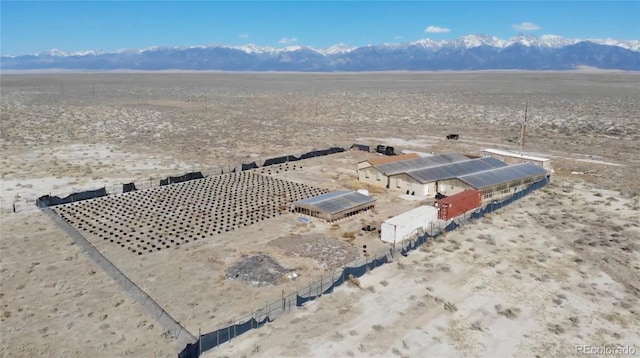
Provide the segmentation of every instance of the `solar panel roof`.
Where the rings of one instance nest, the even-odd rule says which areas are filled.
[[[405,173],[421,183],[427,183],[436,181],[456,178],[456,177],[483,171],[507,166],[507,164],[497,159],[490,157],[488,157],[447,164],[432,167]]]
[[[303,206],[310,207],[321,212],[332,214],[338,213],[361,205],[374,202],[375,198],[353,191],[337,191],[298,201],[293,204],[296,206]]]
[[[547,171],[540,166],[530,163],[522,163],[520,164],[510,165],[503,167],[466,175],[457,178],[477,189],[481,189],[533,176],[542,175],[546,175]]]
[[[374,165],[374,167],[386,175],[393,175],[401,173],[405,173],[439,165],[465,161],[469,160],[469,158],[459,153],[450,153],[437,155],[415,159],[378,165]]]

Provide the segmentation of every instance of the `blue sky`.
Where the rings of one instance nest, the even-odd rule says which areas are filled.
[[[74,51],[100,49],[107,51],[129,48],[144,48],[152,46],[184,46],[217,44],[236,45],[251,43],[263,46],[303,45],[317,47],[326,47],[339,43],[357,46],[394,42],[416,41],[423,38],[450,39],[473,33],[487,34],[507,39],[520,33],[528,33],[536,35],[551,34],[572,38],[613,38],[625,40],[640,39],[640,1],[615,2],[611,1],[511,1],[489,2],[480,1],[400,2],[376,1],[297,1],[281,2],[269,1],[251,2],[247,1],[225,2],[203,1],[178,2],[126,1],[44,1],[40,2],[1,0],[0,5],[1,54],[6,55],[33,53],[54,48],[66,51]]]

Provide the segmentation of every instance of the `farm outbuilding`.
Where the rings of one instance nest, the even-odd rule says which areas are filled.
[[[549,172],[540,166],[530,163],[521,163],[461,176],[456,179],[458,185],[465,188],[474,189],[481,191],[483,195],[483,202],[502,199],[524,189],[530,184],[544,179],[549,176]]]
[[[438,216],[438,210],[432,206],[421,206],[384,221],[381,226],[381,240],[385,242],[392,243],[400,242],[409,237],[415,234],[417,234],[420,229],[424,230],[425,232],[429,230],[432,222],[436,220]]]
[[[375,168],[375,166],[396,162],[420,158],[419,154],[403,154],[392,156],[378,156],[372,157],[367,160],[359,162],[357,165],[357,169],[359,181],[369,184],[373,186],[382,187],[386,187],[386,182],[382,181],[382,175]]]
[[[484,157],[492,157],[502,161],[508,164],[531,163],[540,166],[546,170],[551,171],[552,169],[551,164],[551,160],[547,158],[540,157],[498,149],[485,149],[480,151],[480,154]]]
[[[391,175],[389,179],[389,189],[404,191],[408,194],[419,195],[434,195],[437,193],[452,195],[465,190],[465,186],[456,185],[455,179],[460,176],[492,169],[507,166],[505,163],[494,158],[480,158],[478,159],[468,159],[465,161],[445,164],[394,175]]]
[[[359,163],[358,168],[358,175],[360,181],[374,186],[391,189],[390,177],[395,175],[402,174],[440,165],[470,160],[469,158],[459,153],[451,153],[436,155],[428,157],[420,157],[414,153],[403,155],[402,160],[394,160],[382,163],[367,164]],[[395,156],[389,158],[396,158],[401,156]],[[411,158],[412,154],[416,156]]]
[[[330,222],[354,215],[360,212],[374,208],[375,198],[355,191],[337,191],[298,201],[293,203],[293,211],[305,215],[316,217]]]

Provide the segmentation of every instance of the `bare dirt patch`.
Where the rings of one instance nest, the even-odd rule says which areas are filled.
[[[317,262],[319,266],[325,269],[335,269],[340,268],[356,259],[360,250],[343,241],[325,237],[327,236],[316,234],[310,235],[295,235],[279,238],[270,242],[269,245],[279,248],[283,255],[313,258]]]
[[[243,256],[240,260],[229,267],[226,271],[226,277],[230,280],[240,280],[249,283],[254,286],[277,285],[284,277],[288,273],[293,271],[282,266],[272,258],[264,254],[260,254],[253,256]]]

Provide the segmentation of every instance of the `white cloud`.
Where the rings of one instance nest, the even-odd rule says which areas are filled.
[[[394,36],[393,39],[396,40],[400,40],[404,38],[401,36]]]
[[[520,24],[514,24],[513,27],[515,30],[520,31],[532,31],[539,30],[540,28],[540,26],[533,24],[535,23],[527,22],[523,22]]]
[[[425,30],[425,32],[430,33],[446,33],[450,32],[450,29],[447,28],[430,25]]]
[[[283,37],[277,42],[280,44],[292,44],[297,42],[298,40],[295,38],[291,38]]]
[[[242,39],[246,39],[250,37],[249,36],[248,34],[241,34],[237,36]]]

